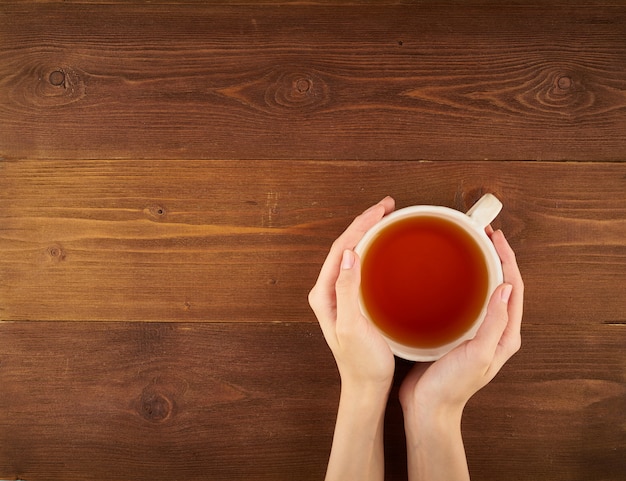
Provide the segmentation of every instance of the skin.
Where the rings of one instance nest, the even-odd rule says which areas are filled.
[[[368,229],[394,210],[396,201],[387,197],[357,217],[332,245],[315,285],[309,293],[309,301],[337,364],[341,380],[341,393],[326,480],[384,480],[383,425],[385,408],[393,380],[395,363],[393,354],[380,334],[361,313],[358,304],[360,277],[360,260],[353,250]],[[461,416],[467,401],[493,378],[504,364],[519,349],[524,285],[513,252],[501,231],[488,229],[488,233],[502,261],[505,282],[497,288],[491,298],[485,319],[474,339],[462,344],[434,363],[417,363],[403,381],[399,394],[404,415],[410,481],[467,480],[469,475],[461,433]]]

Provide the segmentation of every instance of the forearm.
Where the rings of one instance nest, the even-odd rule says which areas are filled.
[[[462,408],[444,412],[422,413],[411,409],[405,411],[405,426],[407,442],[407,453],[409,481],[469,481],[469,472],[461,432],[461,422]]]
[[[384,457],[383,434],[384,416],[388,393],[388,389],[377,389],[357,387],[342,384],[342,389],[330,458],[325,481],[344,481],[348,480],[371,481],[382,481],[384,477]]]

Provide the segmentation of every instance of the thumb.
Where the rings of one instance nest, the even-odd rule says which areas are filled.
[[[508,323],[508,315],[507,308],[512,286],[509,284],[502,284],[493,293],[487,308],[487,312],[483,322],[474,338],[475,344],[479,345],[483,352],[494,354]]]
[[[348,322],[355,320],[360,314],[360,309],[358,301],[360,282],[360,263],[357,255],[352,250],[344,250],[340,268],[340,272],[335,287],[336,291],[337,313],[337,322],[340,323],[347,321]]]

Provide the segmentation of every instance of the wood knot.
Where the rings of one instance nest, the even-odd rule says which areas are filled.
[[[52,72],[51,72],[49,76],[49,82],[54,86],[65,86],[65,73],[61,70],[56,70]]]
[[[153,219],[157,220],[161,220],[166,216],[167,212],[166,208],[162,205],[158,204],[152,204],[145,208],[143,212]]]
[[[573,83],[571,77],[565,75],[558,78],[556,84],[557,82],[557,87],[562,90],[567,90],[571,88]]]
[[[326,82],[316,73],[312,71],[303,71],[296,70],[288,71],[278,72],[275,78],[269,79],[270,82],[266,89],[264,98],[267,106],[276,109],[292,109],[307,112],[319,109],[328,103],[329,99],[329,88]]]
[[[66,257],[66,253],[64,249],[58,244],[54,244],[49,246],[46,250],[46,254],[49,260],[53,262],[58,263],[64,261]]]
[[[330,100],[330,89],[327,83],[319,72],[306,67],[288,66],[283,67],[277,66],[268,73],[249,83],[225,87],[217,90],[222,95],[245,105],[269,113],[275,112],[279,115],[284,115],[286,110],[296,113],[301,113],[305,114],[323,108]]]
[[[549,67],[537,71],[535,79],[528,83],[523,90],[515,93],[515,97],[522,109],[542,115],[569,117],[574,118],[597,107],[597,92],[593,92],[597,87],[590,76],[584,72],[565,67]]]
[[[23,90],[23,97],[25,101],[34,104],[38,107],[53,107],[67,105],[79,101],[85,97],[85,86],[80,74],[69,67],[57,67],[51,68],[41,67],[37,73],[37,78],[38,82],[34,85],[34,91],[31,92],[32,86],[25,82],[17,87]]]
[[[310,79],[302,78],[301,79],[297,79],[294,84],[294,86],[298,93],[303,94],[307,92],[311,89],[312,85],[312,81]]]
[[[294,69],[273,72],[272,76],[268,78],[264,95],[265,107],[284,113],[285,109],[305,113],[319,110],[329,102],[329,94],[330,90],[326,82],[315,71]]]
[[[561,71],[553,74],[551,83],[547,78],[542,92],[537,97],[539,106],[545,109],[557,109],[564,113],[572,114],[592,107],[595,101],[595,95],[584,87],[580,75],[573,72]]]
[[[159,423],[168,419],[172,414],[174,406],[173,401],[159,391],[156,391],[154,386],[151,386],[143,390],[138,406],[138,412],[140,416],[150,422]]]

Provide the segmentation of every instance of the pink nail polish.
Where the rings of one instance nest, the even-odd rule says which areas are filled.
[[[345,250],[343,253],[342,261],[341,266],[342,270],[347,270],[351,269],[354,265],[355,261],[354,254],[353,252],[349,250]]]
[[[502,290],[501,294],[501,298],[502,302],[507,303],[508,303],[512,290],[513,286],[510,284],[506,284]]]
[[[364,211],[363,214],[366,214],[370,212],[376,208],[380,204],[375,204]]]

